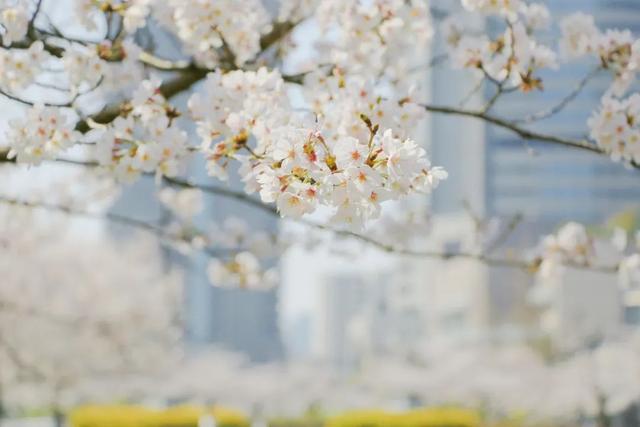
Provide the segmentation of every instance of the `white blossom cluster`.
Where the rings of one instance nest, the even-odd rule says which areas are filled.
[[[559,229],[557,233],[545,237],[542,242],[542,261],[540,267],[541,275],[546,276],[551,275],[556,267],[563,264],[569,264],[579,266],[589,265],[594,259],[595,254],[592,241],[583,225],[575,222],[570,222]]]
[[[582,13],[577,13],[564,18],[561,22],[562,37],[560,43],[560,48],[565,57],[573,59],[588,55],[595,56],[602,65],[606,69],[612,74],[614,79],[607,93],[619,97],[624,95],[634,81],[640,66],[640,43],[630,31],[610,30],[602,32],[596,27],[593,17]]]
[[[634,38],[630,31],[607,30],[596,39],[595,50],[601,62],[613,74],[614,79],[610,88],[609,92],[616,96],[623,96],[627,91],[635,79],[640,66],[640,41]]]
[[[513,13],[517,11],[519,6],[524,4],[519,0],[462,0],[462,5],[468,10],[474,12],[478,12],[489,15],[505,15]]]
[[[18,49],[4,50],[0,49],[0,79],[0,87],[16,91],[24,89],[33,83],[41,71],[42,66],[52,57],[44,50],[44,46],[41,41],[37,41],[31,44],[29,48],[24,50]]]
[[[634,94],[627,99],[619,100],[608,97],[603,98],[600,109],[594,112],[588,123],[591,138],[596,141],[599,147],[606,151],[614,161],[635,162],[640,162],[640,94]]]
[[[145,26],[149,16],[152,16],[166,28],[173,32],[183,43],[186,51],[190,54],[201,64],[210,68],[215,67],[221,59],[230,60],[233,64],[241,65],[254,58],[260,51],[260,37],[270,29],[270,17],[261,0],[250,0],[242,1],[228,0],[212,2],[207,0],[197,0],[186,2],[182,0],[159,1],[155,0],[124,0],[119,2],[113,1],[111,7],[122,16],[124,30],[130,34]],[[101,3],[90,0],[76,0],[76,9],[80,20],[87,29],[96,30]],[[232,57],[222,57],[230,53]]]
[[[179,221],[168,226],[171,235],[178,237],[172,246],[183,253],[196,249],[208,252],[212,257],[209,263],[208,270],[210,282],[213,286],[224,287],[236,287],[255,290],[265,290],[273,288],[278,282],[278,275],[276,270],[263,265],[282,253],[288,245],[284,236],[277,236],[263,231],[250,229],[248,223],[237,217],[229,217],[219,225],[214,224],[205,232],[195,231],[194,218],[202,211],[204,204],[202,191],[194,188],[177,190],[169,187],[162,189],[158,194],[159,201],[177,217]]]
[[[239,65],[243,64],[256,56],[260,50],[260,36],[269,30],[270,19],[268,13],[260,0],[247,0],[243,1],[227,0],[213,2],[206,0],[199,0],[188,2],[180,0],[167,1],[172,13],[172,25],[175,29],[176,33],[195,57],[203,63],[208,65],[215,64],[218,60],[216,51],[227,46],[233,54],[235,63]]]
[[[97,69],[102,72],[102,80],[91,77],[88,82],[97,82],[99,88],[109,92],[118,91],[124,94],[130,94],[145,77],[144,68],[139,60],[142,50],[131,38],[125,38],[122,42],[114,44],[108,40],[104,41],[97,46],[99,58],[107,58],[102,61],[102,65],[96,65]],[[106,60],[116,57],[119,61],[112,61]],[[90,65],[86,68],[90,69]]]
[[[594,51],[593,41],[599,36],[599,31],[595,23],[594,17],[581,12],[577,12],[562,19],[560,23],[561,32],[562,36],[560,42],[560,52],[565,58],[572,59],[581,57]]]
[[[202,191],[194,188],[190,189],[176,190],[172,188],[164,188],[159,192],[158,197],[162,204],[170,210],[176,216],[183,221],[190,221],[203,210],[203,198]]]
[[[550,11],[541,3],[506,0],[502,1],[486,0],[462,0],[463,5],[468,11],[500,16],[505,20],[506,26],[504,32],[496,37],[467,33],[457,16],[450,17],[443,22],[443,34],[452,50],[451,57],[453,67],[478,69],[485,75],[499,82],[508,81],[524,90],[540,87],[542,82],[533,73],[542,68],[555,68],[557,64],[556,53],[550,48],[537,41],[535,37],[537,31],[547,29],[550,22]],[[613,75],[613,80],[608,95],[622,96],[626,93],[633,82],[640,65],[640,44],[630,31],[611,30],[601,31],[597,28],[593,16],[578,12],[563,18],[559,23],[561,34],[558,50],[564,59],[576,59],[587,55],[595,57],[601,65]]]
[[[197,126],[197,132],[202,141],[201,148],[208,161],[207,166],[209,174],[224,181],[228,180],[228,168],[229,160],[247,141],[247,132],[252,131],[255,135],[269,134],[273,126],[270,121],[286,122],[285,113],[288,103],[280,74],[276,71],[268,71],[264,67],[255,72],[234,71],[224,75],[220,72],[210,73],[205,82],[203,91],[192,96],[189,101],[189,108]]]
[[[99,28],[100,17],[102,8],[105,7],[115,12],[119,13],[122,17],[122,22],[124,30],[129,33],[133,33],[138,29],[144,26],[154,3],[164,3],[153,0],[121,0],[106,2],[101,2],[94,0],[74,0],[74,5],[75,17],[86,30],[93,31]]]
[[[241,249],[250,252],[259,258],[266,258],[276,256],[282,252],[288,245],[286,237],[282,234],[275,236],[263,231],[257,231],[250,228],[247,222],[240,218],[236,217],[228,217],[219,225],[214,225],[208,232],[212,244],[224,250],[231,251]]]
[[[584,225],[574,222],[568,222],[555,233],[544,237],[538,250],[540,263],[539,271],[542,278],[549,278],[558,272],[563,266],[578,267],[592,267],[613,268],[617,270],[620,286],[624,289],[637,288],[640,284],[640,232],[636,232],[634,242],[629,239],[629,233],[621,228],[614,228],[609,240],[603,236],[591,236]]]
[[[0,35],[3,45],[7,46],[16,41],[22,40],[25,36],[28,30],[29,21],[31,17],[29,9],[31,2],[27,0],[0,0],[0,28],[2,28]]]
[[[124,28],[127,32],[132,33],[146,24],[146,20],[152,9],[153,4],[156,3],[156,0],[127,0],[125,4],[126,6],[123,13],[123,24]]]
[[[517,88],[524,92],[536,89],[542,89],[543,85],[538,73],[541,69],[557,67],[556,53],[549,47],[536,40],[535,31],[545,29],[549,26],[550,16],[548,9],[541,3],[527,4],[515,1],[482,1],[464,0],[463,3],[469,11],[478,11],[488,14],[499,14],[505,16],[505,29],[493,38],[485,34],[479,35],[466,32],[454,15],[443,22],[444,35],[451,49],[451,60],[454,68],[464,68],[475,70],[481,78],[485,76],[509,89]]]
[[[34,42],[27,49],[0,49],[0,89],[18,96],[26,89],[36,87],[53,89],[58,92],[67,92],[65,99],[75,100],[78,95],[90,92],[100,86],[105,90],[119,89],[142,80],[141,66],[138,60],[141,49],[131,39],[127,38],[115,45],[108,40],[96,45],[85,45],[78,43],[67,43],[59,59],[48,53],[43,42],[39,40]],[[58,97],[55,104],[61,103]]]
[[[411,60],[425,50],[433,34],[433,29],[428,2],[423,0],[394,0],[356,1],[328,0],[319,3],[315,16],[323,33],[337,32],[337,36],[322,40],[319,46],[319,56],[317,60],[319,64],[329,63],[350,74],[355,74],[371,77],[386,77],[391,80],[397,80],[406,76],[411,67],[416,65]]]
[[[243,289],[262,290],[268,290],[277,285],[279,277],[276,269],[266,267],[262,264],[268,259],[279,255],[286,246],[284,240],[278,239],[264,232],[257,232],[250,230],[247,223],[239,218],[229,217],[221,225],[210,231],[211,240],[221,252],[229,251],[230,255],[225,257],[223,252],[209,262],[208,270],[209,280],[213,286],[224,287],[238,287]]]
[[[9,155],[10,159],[15,157],[18,162],[36,165],[47,159],[55,159],[58,154],[70,147],[80,138],[80,134],[74,130],[75,124],[63,111],[57,108],[36,105],[27,111],[26,117],[10,121],[10,127],[6,134],[7,140],[10,147]]]
[[[258,290],[267,290],[272,288],[278,284],[278,275],[276,269],[269,269],[265,271],[261,268],[259,259],[252,253],[247,251],[236,253],[230,260],[224,260],[217,258],[211,260],[208,267],[208,273],[210,281],[214,286]]]
[[[230,158],[242,161],[240,172],[248,192],[258,191],[264,203],[275,202],[281,215],[296,217],[312,212],[320,205],[334,207],[336,221],[357,229],[362,227],[366,220],[379,217],[380,202],[418,191],[431,191],[446,174],[441,168],[431,167],[424,150],[404,134],[417,119],[422,109],[409,100],[386,100],[375,94],[374,88],[357,81],[346,80],[340,75],[328,77],[308,76],[316,81],[309,84],[320,98],[310,99],[317,121],[293,114],[283,91],[283,81],[279,74],[262,69],[257,72],[233,72],[225,75],[209,74],[204,95],[194,95],[190,101],[190,107],[198,123],[198,131],[203,140],[203,149],[209,160],[209,174],[225,179]],[[249,148],[249,136],[255,137],[255,148]],[[237,155],[244,148],[251,155]],[[243,98],[238,93],[250,94]]]
[[[102,165],[110,169],[119,180],[130,182],[137,178],[141,173],[154,173],[158,176],[176,176],[182,168],[185,157],[188,153],[187,134],[176,125],[173,115],[175,111],[168,104],[160,92],[160,79],[144,80],[140,86],[133,94],[130,105],[131,110],[126,117],[119,116],[104,129],[95,129],[92,135],[97,136],[96,145],[97,160]]]
[[[96,49],[80,45],[74,45],[65,50],[62,60],[63,65],[68,77],[71,95],[75,95],[83,84],[94,87],[100,82],[104,75],[106,66],[104,61],[99,57]]]
[[[154,13],[163,24],[174,32],[184,44],[187,51],[195,57],[197,61],[209,67],[213,67],[222,59],[241,65],[253,59],[261,50],[260,37],[270,29],[270,17],[263,4],[260,0],[245,0],[241,1],[225,0],[213,2],[206,0],[198,0],[186,2],[182,0],[171,0],[166,2],[154,2]],[[226,57],[231,52],[232,58]]]
[[[162,254],[153,240],[140,236],[126,244],[78,234],[69,222],[49,213],[37,217],[31,209],[3,207],[1,211],[0,241],[9,243],[0,245],[0,271],[4,279],[0,283],[0,331],[2,338],[0,357],[6,370],[16,369],[20,375],[12,385],[11,399],[33,399],[28,405],[39,406],[74,404],[99,390],[105,392],[104,386],[115,379],[158,375],[167,370],[179,354],[178,342],[181,336],[181,328],[176,319],[181,310],[182,277],[174,270],[168,271],[162,262]],[[14,351],[17,358],[6,357],[9,347]],[[96,270],[97,259],[102,267]],[[29,388],[29,393],[19,393]],[[53,220],[56,227],[50,229]]]

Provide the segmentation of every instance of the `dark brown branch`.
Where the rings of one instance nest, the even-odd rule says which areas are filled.
[[[514,133],[524,140],[534,140],[545,143],[550,143],[592,152],[593,153],[606,156],[608,153],[596,145],[586,140],[579,140],[541,133],[531,130],[523,128],[508,120],[480,111],[467,110],[453,107],[423,104],[426,111],[437,113],[455,115],[475,118],[510,131]],[[630,165],[636,169],[640,169],[640,164],[631,161]]]
[[[262,37],[260,41],[261,50],[264,51],[268,49],[276,43],[281,40],[291,32],[295,28],[298,23],[286,21],[287,22],[282,22],[274,23],[271,31],[267,34]]]
[[[177,76],[162,83],[159,89],[162,94],[165,98],[169,99],[179,93],[188,89],[197,82],[206,76],[207,71],[195,68],[191,68],[182,72]],[[105,124],[109,123],[119,116],[122,108],[124,104],[119,103],[106,106],[102,111],[90,117],[90,120],[99,124]],[[84,133],[88,132],[92,128],[89,124],[89,120],[82,120],[77,123],[75,129]]]
[[[275,215],[279,215],[276,208],[274,206],[265,204],[259,200],[250,196],[245,193],[229,189],[211,185],[199,184],[178,178],[173,178],[165,177],[164,180],[168,185],[184,189],[198,189],[204,192],[212,195],[216,195],[237,200],[270,214]]]
[[[169,99],[178,94],[190,88],[196,83],[204,78],[210,70],[197,67],[195,64],[190,64],[188,67],[180,69],[179,74],[163,83],[160,87],[160,91],[165,98]],[[118,103],[106,106],[103,110],[87,119],[77,123],[76,130],[85,133],[91,129],[89,122],[92,121],[101,124],[107,124],[114,120],[120,113],[124,103]],[[275,43],[290,32],[295,27],[296,23],[285,22],[274,24],[271,32],[263,36],[261,40],[261,46],[262,50],[266,50]],[[231,65],[228,67],[232,68],[235,66]]]

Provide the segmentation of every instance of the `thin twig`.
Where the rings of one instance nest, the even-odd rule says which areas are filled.
[[[93,86],[86,90],[81,92],[77,92],[71,99],[63,103],[37,102],[27,100],[18,96],[9,93],[1,89],[0,90],[0,95],[4,96],[12,100],[28,106],[32,106],[39,104],[49,107],[66,108],[71,108],[78,99],[80,97],[90,93],[97,89],[102,83],[105,76],[101,76],[99,80]],[[62,92],[69,91],[55,86],[50,86],[46,84],[35,82],[34,84],[38,86],[50,89],[54,89]]]
[[[523,215],[519,213],[514,215],[504,229],[486,249],[485,247],[485,253],[490,254],[501,247],[506,241],[515,231],[518,226],[523,220]]]
[[[482,109],[482,112],[486,113],[487,112],[491,109],[498,100],[500,96],[504,93],[503,90],[503,86],[501,83],[497,88],[494,94],[488,101]]]
[[[484,80],[483,79],[479,79],[477,83],[475,85],[464,97],[458,104],[460,108],[464,108],[473,97],[482,88],[484,84]]]
[[[576,99],[576,98],[591,80],[602,70],[602,66],[598,65],[582,79],[578,83],[573,90],[558,103],[554,106],[536,113],[531,114],[521,119],[516,119],[511,122],[518,123],[528,124],[548,118],[560,112],[572,102]]]

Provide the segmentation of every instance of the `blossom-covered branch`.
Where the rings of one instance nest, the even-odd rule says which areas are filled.
[[[433,164],[416,135],[428,112],[477,120],[510,131],[517,137],[595,153],[640,169],[640,95],[631,93],[640,61],[640,43],[627,31],[600,30],[592,17],[579,12],[560,19],[560,43],[548,44],[553,17],[542,3],[517,0],[502,1],[464,0],[434,20],[428,1],[282,0],[274,11],[258,0],[238,1],[70,0],[72,25],[62,25],[49,11],[56,6],[51,1],[18,0],[0,3],[0,34],[4,48],[0,49],[0,95],[16,103],[17,118],[8,123],[0,159],[35,166],[54,160],[96,166],[118,183],[130,183],[153,174],[159,185],[201,191],[239,200],[267,212],[362,241],[385,251],[418,256],[470,258],[492,264],[536,269],[542,258],[525,261],[494,258],[483,252],[442,253],[403,247],[377,240],[370,225],[382,217],[385,203],[432,193],[448,175],[444,168]],[[587,73],[568,94],[554,104],[516,119],[496,113],[506,95],[526,98],[545,87],[544,72],[552,72],[579,57],[592,62]],[[610,85],[585,128],[590,140],[536,131],[530,124],[564,113],[596,75],[610,75]],[[433,104],[424,95],[420,73],[434,66],[465,70],[475,87],[465,105],[486,86],[490,97],[475,108]],[[188,178],[193,159],[203,162],[211,179],[225,183],[235,175],[244,185],[244,193],[214,184],[196,184]],[[156,224],[132,224],[169,239],[177,234]],[[426,57],[439,30],[446,50]],[[307,215],[328,211],[327,222],[311,221]],[[297,34],[307,26],[316,29],[303,40]],[[187,240],[198,240],[206,250],[208,240],[190,234]],[[491,30],[472,24],[492,20]],[[160,46],[158,40],[173,40],[174,47]],[[598,267],[615,272],[617,263]],[[189,95],[185,106],[178,94]]]

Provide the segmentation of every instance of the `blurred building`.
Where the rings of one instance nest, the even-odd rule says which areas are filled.
[[[359,367],[369,357],[385,355],[402,355],[409,356],[418,350],[424,336],[424,295],[415,295],[417,287],[413,286],[414,271],[412,263],[400,262],[398,265],[383,272],[364,273],[358,270],[329,273],[323,277],[315,310],[316,322],[314,341],[316,345],[315,352],[317,357],[325,361],[342,373],[350,373]]]
[[[310,313],[298,313],[289,321],[284,319],[282,327],[283,338],[287,357],[293,360],[301,360],[310,357],[312,354],[313,319]]]
[[[431,198],[432,210],[446,226],[438,238],[442,249],[468,238],[469,229],[461,225],[466,221],[462,201],[466,201],[476,215],[486,218],[496,217],[505,220],[519,214],[524,215],[524,221],[502,245],[520,252],[536,245],[540,236],[551,232],[562,223],[572,220],[594,225],[640,202],[640,182],[636,171],[631,171],[601,156],[533,141],[524,141],[511,132],[477,121],[450,116],[434,115],[431,121],[431,151],[435,164],[443,165],[451,175]],[[522,336],[529,333],[531,317],[527,309],[527,294],[532,285],[532,276],[518,269],[477,265],[472,261],[435,262],[433,275],[428,285],[434,292],[430,329],[435,335],[462,336],[469,338],[469,334],[452,334],[451,328],[475,332],[475,336],[493,337],[496,330],[522,330],[512,336]],[[593,295],[575,290],[576,283],[587,283],[602,292],[597,294],[605,301],[616,301],[617,309],[602,309],[609,314],[590,327],[595,331],[612,331],[611,321],[621,327],[624,317],[624,299],[619,298],[614,277],[601,278],[570,272],[564,276],[565,297],[559,304],[555,334],[569,341],[571,331],[588,340],[576,323],[574,314],[593,308]],[[566,64],[543,74],[544,91],[528,94],[505,95],[492,110],[497,116],[518,119],[553,106],[566,96],[591,69],[591,63]],[[558,115],[528,126],[547,134],[559,134],[581,139],[589,132],[586,123],[612,79],[603,72],[588,85],[577,99]],[[593,14],[600,28],[628,28],[637,34],[640,30],[640,2],[628,0],[568,0],[560,2],[546,2],[554,19],[579,10]],[[459,105],[473,90],[474,83],[464,71],[456,72],[446,68],[432,71],[432,103],[440,105]],[[466,101],[466,108],[480,108],[493,93],[492,85],[486,85],[485,93],[480,92]],[[457,294],[474,296],[474,303],[451,302],[446,310],[437,301],[450,299]],[[634,318],[637,304],[626,311],[628,320]]]

